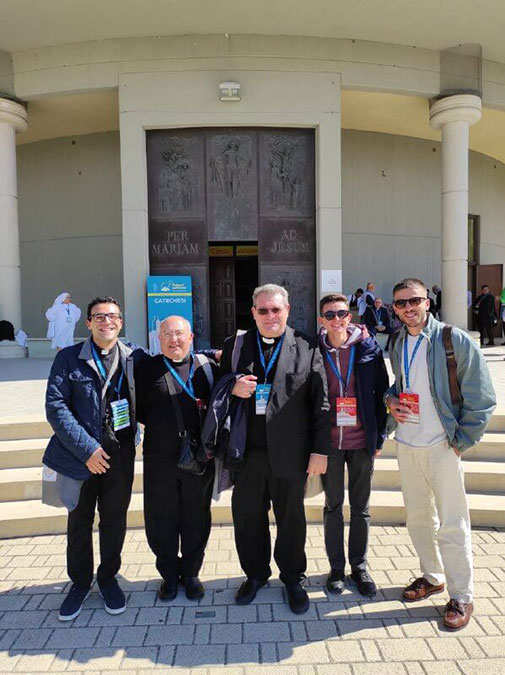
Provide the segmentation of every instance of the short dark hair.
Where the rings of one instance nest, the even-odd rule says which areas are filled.
[[[488,284],[484,284],[481,286],[481,290],[483,290],[485,288],[489,288],[489,285]]]
[[[120,302],[116,299],[110,296],[98,296],[91,301],[88,306],[87,311],[87,319],[91,321],[91,312],[93,307],[99,304],[115,304],[118,308],[121,314],[122,310]]]
[[[333,294],[329,294],[322,297],[319,304],[319,310],[321,315],[325,305],[330,303],[337,302],[344,302],[349,309],[349,303],[347,297],[342,294],[337,293]]]
[[[355,292],[355,294],[356,296],[359,292],[362,296],[364,292],[364,290],[362,288],[357,288]]]
[[[427,293],[427,288],[425,284],[420,280],[416,278],[405,278],[396,284],[393,289],[393,298],[397,291],[411,288],[415,286],[419,286]]]

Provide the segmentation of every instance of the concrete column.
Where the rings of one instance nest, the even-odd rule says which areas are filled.
[[[469,127],[481,119],[481,99],[474,95],[455,95],[435,101],[430,108],[430,125],[435,129],[441,129],[442,135],[442,233],[441,237],[442,261],[441,285],[442,289],[442,314],[445,322],[466,329],[467,325],[468,241],[468,169]]]
[[[20,257],[17,192],[16,151],[15,134],[25,130],[27,126],[27,112],[23,106],[10,100],[0,98],[0,319],[9,320],[14,326],[15,330],[21,329],[21,292]]]

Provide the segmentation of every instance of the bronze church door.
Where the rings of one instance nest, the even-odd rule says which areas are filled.
[[[195,342],[198,347],[207,346],[215,336],[224,334],[244,319],[243,281],[236,270],[244,270],[245,262],[236,263],[233,277],[231,264],[216,267],[209,260],[209,242],[213,245],[238,244],[257,248],[256,268],[250,278],[257,278],[258,283],[277,283],[289,288],[291,305],[290,325],[312,334],[315,329],[316,288],[315,275],[314,131],[308,129],[232,128],[208,128],[147,131],[148,221],[150,274],[191,275],[193,288],[193,309]],[[219,318],[211,321],[210,315],[217,312]],[[214,272],[210,277],[209,264]]]

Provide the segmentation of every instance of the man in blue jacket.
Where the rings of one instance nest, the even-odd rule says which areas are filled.
[[[386,411],[382,398],[389,385],[388,377],[381,350],[374,337],[370,336],[364,326],[351,324],[351,315],[347,298],[340,294],[332,294],[321,298],[319,323],[322,327],[319,337],[319,347],[324,360],[330,401],[332,453],[329,457],[327,472],[321,476],[325,493],[324,524],[325,545],[331,568],[326,584],[329,593],[340,594],[344,589],[346,559],[344,545],[344,529],[343,510],[345,465],[348,472],[348,489],[351,515],[350,522],[348,552],[352,580],[362,595],[371,597],[376,594],[376,585],[367,570],[367,550],[370,521],[369,506],[374,459],[380,452],[385,439]]]
[[[81,611],[83,602],[89,595],[93,577],[92,528],[96,507],[99,513],[100,564],[97,571],[97,582],[107,613],[118,614],[126,609],[125,597],[115,577],[121,565],[121,552],[126,530],[126,516],[131,496],[135,454],[135,397],[132,350],[119,342],[118,337],[123,321],[118,300],[106,296],[95,298],[88,306],[87,325],[92,334],[86,342],[65,348],[57,354],[49,376],[46,395],[46,416],[54,431],[43,458],[44,465],[68,478],[83,481],[77,505],[69,514],[67,532],[67,568],[72,586],[60,609],[59,620],[66,621],[76,618]]]
[[[470,519],[466,496],[461,455],[482,437],[496,404],[496,399],[486,363],[473,339],[460,329],[452,327],[448,355],[444,343],[444,326],[430,314],[426,285],[418,279],[406,278],[393,288],[393,306],[403,325],[391,352],[391,360],[395,382],[384,397],[392,416],[388,431],[395,429],[401,483],[407,515],[407,527],[420,561],[421,576],[403,590],[403,599],[412,603],[442,592],[446,580],[450,599],[444,609],[444,626],[450,630],[458,630],[467,625],[473,612],[473,573]],[[451,387],[450,358],[454,359],[456,364]]]

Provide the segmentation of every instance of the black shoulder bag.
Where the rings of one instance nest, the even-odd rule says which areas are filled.
[[[165,375],[165,379],[174,409],[179,432],[179,447],[178,468],[191,474],[196,475],[202,475],[205,471],[205,465],[196,460],[196,454],[198,450],[199,444],[198,440],[194,438],[192,434],[186,430],[180,405],[178,399],[173,380],[168,371]]]

